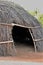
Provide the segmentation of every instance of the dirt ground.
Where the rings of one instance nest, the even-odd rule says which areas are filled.
[[[22,61],[25,62],[23,61],[30,62],[43,62],[43,53],[40,53],[36,52],[35,54],[34,49],[34,47],[32,46],[30,46],[22,44],[17,44],[15,45],[16,51],[15,56],[10,56],[4,57],[0,57],[0,60],[4,60],[15,61]]]
[[[16,56],[24,57],[28,57],[29,52],[34,52],[34,46],[30,45],[26,44],[28,45],[22,43],[20,44],[21,43],[16,43],[15,47],[16,49]]]

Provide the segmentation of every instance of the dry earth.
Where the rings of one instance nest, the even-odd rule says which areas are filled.
[[[30,62],[28,61],[35,62],[43,62],[43,53],[40,53],[36,52],[35,54],[34,49],[34,47],[32,46],[28,46],[27,44],[27,46],[23,44],[18,44],[15,46],[16,50],[15,56],[8,56],[10,57],[6,56],[8,57],[3,56],[5,57],[0,57],[0,60],[4,60],[15,61],[21,61]]]
[[[28,61],[35,62],[43,62],[43,53],[40,53],[36,52],[35,54],[34,49],[32,46],[28,46],[27,44],[27,46],[23,44],[16,44],[15,49],[16,47],[16,53],[14,57],[13,56],[7,57],[0,57],[0,60],[8,60],[12,61],[10,60],[19,61],[23,61],[30,62]]]

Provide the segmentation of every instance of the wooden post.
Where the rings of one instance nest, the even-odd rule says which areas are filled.
[[[38,51],[36,49],[36,45],[32,34],[30,28],[29,31],[33,40],[35,52]]]

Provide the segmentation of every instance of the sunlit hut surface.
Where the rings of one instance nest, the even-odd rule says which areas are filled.
[[[42,29],[39,22],[38,21],[38,20],[31,15],[20,6],[15,4],[11,2],[4,1],[0,1],[0,43],[1,41],[0,46],[0,56],[11,56],[9,55],[14,56],[15,54],[15,48],[16,44],[19,45],[19,50],[21,48],[19,44],[21,43],[22,45],[24,42],[24,45],[28,43],[29,45],[33,45],[34,47],[35,53],[36,51],[39,52],[43,52],[43,34]],[[5,42],[8,41],[12,41],[13,39],[13,42]],[[11,24],[14,23],[14,25]],[[22,47],[24,47],[23,45]],[[16,24],[17,24],[17,25],[16,26]]]

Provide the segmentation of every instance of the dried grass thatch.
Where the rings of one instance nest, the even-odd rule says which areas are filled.
[[[38,20],[28,13],[21,7],[20,6],[13,3],[4,1],[0,1],[0,23],[4,23],[11,24],[11,23],[18,24],[24,26],[33,27],[40,26],[40,27],[36,28],[34,28],[30,29],[31,32],[34,39],[42,39],[43,38],[43,34],[42,29],[40,25],[38,21]],[[0,25],[0,42],[5,41],[10,41],[8,40],[12,41],[13,40],[12,37],[12,27],[11,26],[7,27],[9,26]],[[9,53],[5,51],[7,51],[6,47],[7,48],[7,46],[6,46],[7,44],[4,44],[0,45],[0,55],[14,55],[12,54],[11,54],[11,50],[15,48],[11,47]],[[36,48],[37,51],[41,51],[42,53],[43,49],[43,40],[40,40],[35,42]],[[13,46],[13,44],[10,45]],[[9,44],[8,46],[10,46]],[[5,49],[5,50],[4,51],[4,49]],[[7,53],[4,53],[5,52]]]

